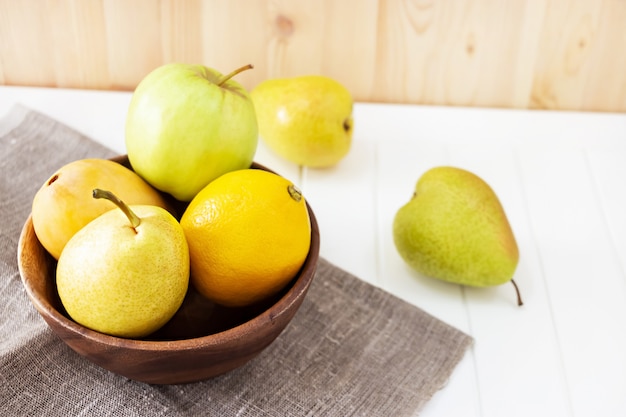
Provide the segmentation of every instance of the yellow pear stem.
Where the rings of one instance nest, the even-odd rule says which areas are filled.
[[[111,192],[106,190],[98,189],[97,188],[92,190],[92,197],[98,199],[103,198],[108,200],[112,202],[117,205],[128,218],[132,227],[134,231],[140,225],[141,221],[139,217],[132,211],[128,205],[121,200]]]
[[[248,64],[235,70],[228,74],[221,77],[216,84],[219,86],[221,86],[227,81],[236,75],[246,70],[254,68],[252,64]]]
[[[511,281],[515,289],[517,297],[517,300],[518,306],[522,306],[523,304],[523,303],[519,289],[517,285],[513,279]]]

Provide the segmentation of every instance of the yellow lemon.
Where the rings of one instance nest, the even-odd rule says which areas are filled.
[[[202,189],[192,200],[181,218],[181,224],[188,242],[190,253],[191,282],[200,294],[217,303],[228,306],[243,306],[255,303],[279,292],[297,273],[303,264],[309,251],[311,235],[311,225],[305,201],[300,191],[288,180],[276,174],[258,169],[245,169],[230,172],[219,177]]]

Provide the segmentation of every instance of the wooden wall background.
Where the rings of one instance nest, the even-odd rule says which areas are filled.
[[[317,73],[334,77],[348,87],[358,101],[449,105],[626,112],[626,0],[228,0],[0,0],[0,84],[97,89],[132,90],[145,74],[162,63],[173,61],[199,62],[226,72],[249,62],[256,68],[237,77],[249,89],[265,78]]]

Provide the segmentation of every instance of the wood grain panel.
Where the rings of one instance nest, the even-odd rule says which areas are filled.
[[[403,102],[418,102],[431,104],[478,105],[491,105],[511,107],[524,100],[517,99],[516,82],[527,85],[533,63],[531,59],[519,59],[526,51],[525,39],[519,36],[527,7],[530,3],[487,0],[479,2],[448,2],[426,1],[415,3],[386,2],[380,14],[379,60],[390,64],[378,66],[378,83],[373,95],[376,100],[386,101],[387,93]]]
[[[249,62],[256,67],[237,78],[249,89],[266,78],[318,73],[334,77],[349,88],[357,101],[521,108],[626,111],[626,1],[622,0],[413,0],[339,1],[325,0],[230,0],[130,0],[0,0],[0,84],[130,90],[154,67],[172,61],[201,63],[227,72]]]

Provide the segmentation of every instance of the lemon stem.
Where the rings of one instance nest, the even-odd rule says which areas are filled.
[[[112,202],[117,205],[128,218],[134,231],[140,225],[141,221],[139,217],[132,211],[128,205],[121,200],[111,192],[106,190],[98,189],[97,188],[92,190],[92,197],[98,199],[103,198],[108,200]]]
[[[302,193],[295,185],[291,184],[288,187],[288,193],[290,194],[291,198],[297,202],[301,201],[302,197]]]
[[[228,74],[221,77],[216,84],[221,87],[224,83],[236,75],[246,70],[254,68],[252,64],[248,64],[235,70]]]
[[[511,281],[515,289],[517,297],[517,300],[518,306],[522,306],[523,304],[523,303],[519,289],[517,285],[513,279]]]

